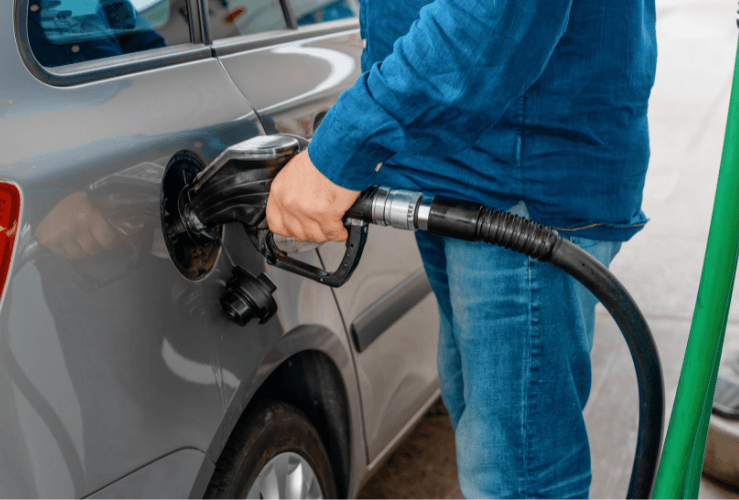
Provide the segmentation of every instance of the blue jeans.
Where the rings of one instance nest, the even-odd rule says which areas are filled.
[[[575,280],[554,266],[490,244],[465,242],[417,232],[416,237],[427,274],[438,301],[441,319],[438,360],[442,394],[455,430],[460,487],[465,497],[472,498],[567,498],[587,498],[591,481],[590,452],[584,419],[582,415],[591,388],[591,362],[596,298]],[[620,243],[568,237],[607,266],[620,248]],[[513,210],[526,217],[525,207],[520,203]]]

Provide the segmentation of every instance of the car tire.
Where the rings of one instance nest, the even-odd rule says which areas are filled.
[[[208,498],[336,498],[337,494],[330,461],[317,430],[302,412],[290,404],[276,401],[267,401],[259,404],[242,423],[237,424],[216,465],[216,469],[204,496]]]

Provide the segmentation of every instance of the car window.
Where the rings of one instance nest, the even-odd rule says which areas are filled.
[[[187,2],[179,2],[179,7],[175,9],[171,3],[178,0],[29,0],[28,13],[28,33],[30,45],[35,57],[43,66],[54,67],[154,49],[189,42],[190,36]]]
[[[359,5],[357,0],[292,0],[294,10],[298,21],[298,25],[307,25],[358,16]]]
[[[235,36],[257,33],[273,30],[286,28],[287,24],[283,10],[279,0],[209,0],[209,12],[211,35],[214,40]]]

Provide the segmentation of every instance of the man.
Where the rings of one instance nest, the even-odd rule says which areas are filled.
[[[266,212],[272,231],[301,240],[345,240],[341,217],[364,187],[377,184],[469,199],[549,225],[608,265],[620,247],[648,221],[639,208],[648,159],[647,103],[656,67],[655,8],[652,0],[426,0],[364,0],[360,13],[364,75],[340,97],[317,131],[308,150],[292,160],[275,179]],[[587,497],[591,478],[589,448],[582,414],[591,386],[590,360],[596,299],[573,279],[551,266],[497,247],[436,237],[418,232],[417,240],[440,310],[439,370],[443,396],[455,428],[461,489],[466,497]]]

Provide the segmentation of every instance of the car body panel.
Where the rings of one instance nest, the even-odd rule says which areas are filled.
[[[188,498],[201,497],[215,468],[215,464],[200,450],[189,448],[176,451],[162,458],[135,471],[123,478],[92,494],[88,498],[104,499],[127,498]]]
[[[419,407],[437,390],[439,385],[436,361],[439,317],[434,296],[430,294],[414,306],[360,353],[355,353],[355,358],[365,417],[365,428],[369,460],[374,461],[400,432]],[[402,231],[389,227],[372,226],[369,230],[368,238],[362,259],[349,282],[335,292],[347,329],[358,316],[422,266],[420,255],[412,232]],[[341,244],[329,243],[318,249],[328,267],[340,261],[343,250]]]
[[[191,284],[176,272],[164,247],[158,213],[160,179],[169,158],[180,149],[191,149],[207,160],[227,146],[263,131],[253,112],[213,58],[67,88],[52,87],[33,78],[16,53],[4,56],[7,90],[2,122],[13,124],[13,131],[5,130],[0,177],[14,181],[24,194],[21,228],[30,228],[17,244],[17,254],[0,320],[3,399],[0,421],[16,432],[12,440],[0,443],[7,461],[19,460],[27,465],[23,478],[0,479],[1,496],[84,496],[175,450],[191,446],[206,451],[215,439],[225,410],[224,387],[238,382],[218,369],[206,317],[221,318],[217,299],[226,265],[201,282]],[[34,239],[33,231],[61,199],[78,192],[85,193],[121,233],[122,245],[97,257],[69,261],[43,249],[33,258],[24,262],[25,249]],[[16,51],[11,29],[2,29],[3,51]],[[239,328],[221,321],[231,331]],[[270,328],[282,331],[277,321]]]
[[[0,80],[0,179],[17,184],[23,199],[15,253],[0,316],[0,497],[165,496],[200,495],[236,423],[270,373],[297,353],[314,350],[325,354],[337,371],[346,394],[350,425],[350,494],[354,494],[368,471],[368,462],[400,437],[433,392],[422,356],[431,354],[426,323],[418,330],[411,315],[405,315],[358,356],[346,330],[355,311],[366,307],[421,266],[411,235],[385,233],[367,246],[370,253],[389,246],[409,257],[380,270],[368,293],[359,291],[374,265],[387,266],[379,256],[362,259],[354,287],[337,291],[266,265],[235,223],[224,228],[223,249],[215,267],[200,281],[188,281],[175,270],[164,244],[159,213],[161,178],[171,157],[186,149],[206,164],[229,146],[261,133],[285,131],[309,137],[335,99],[358,76],[361,41],[350,20],[294,30],[298,39],[279,48],[267,44],[264,49],[240,52],[228,40],[219,46],[231,55],[183,62],[171,61],[149,70],[169,48],[133,56],[114,60],[115,70],[105,77],[105,60],[94,61],[94,71],[50,81],[21,58],[24,40],[16,41],[13,17],[0,18],[0,52],[5,68]],[[85,211],[85,203],[102,213],[121,243],[97,256],[69,260],[41,245],[40,225]],[[218,300],[234,261],[255,274],[266,272],[277,285],[278,316],[267,322],[239,328],[223,315]],[[250,71],[259,63],[263,81],[254,81],[242,71],[244,63]],[[412,310],[433,321],[428,298]],[[294,254],[295,258],[320,265],[318,252]],[[415,336],[418,331],[424,340],[399,342],[398,335]],[[200,58],[209,50],[207,45],[191,43]],[[287,67],[311,78],[292,81]],[[416,350],[410,357],[398,356],[398,346]],[[15,0],[15,11],[27,9],[27,0]],[[374,441],[368,448],[365,438],[366,425]],[[385,358],[370,360],[370,349]],[[387,362],[385,377],[376,372]]]
[[[344,90],[352,85],[361,73],[359,61],[362,49],[358,26],[355,20],[343,20],[321,25],[315,25],[294,30],[296,39],[285,43],[277,36],[275,46],[261,35],[218,41],[214,43],[214,50],[236,85],[259,114],[268,133],[288,133],[311,137],[320,120]],[[327,27],[335,26],[341,31],[325,34]],[[252,44],[266,45],[252,49]]]

